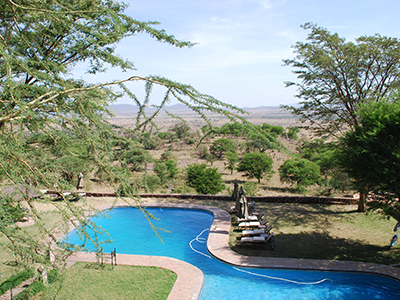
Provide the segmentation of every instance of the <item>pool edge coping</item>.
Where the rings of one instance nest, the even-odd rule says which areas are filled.
[[[349,261],[324,260],[285,258],[244,256],[232,250],[229,246],[229,237],[231,226],[231,215],[226,211],[217,207],[193,204],[165,203],[151,203],[143,202],[140,207],[153,207],[194,209],[207,211],[213,214],[213,220],[211,224],[207,241],[208,252],[218,259],[228,264],[241,267],[302,270],[319,271],[350,272],[364,273],[388,277],[400,281],[400,269],[389,266],[363,262]],[[182,299],[199,299],[204,282],[204,274],[200,269],[186,262],[174,258],[155,256],[117,254],[119,264],[128,265],[155,266],[168,269],[176,273],[177,278],[167,299],[169,300]],[[128,204],[115,204],[95,207],[99,210],[103,210],[120,207],[128,207],[133,206]],[[72,264],[79,261],[79,253],[74,253],[67,261]],[[83,261],[95,259],[95,253],[87,253],[93,256],[89,258],[82,257]],[[160,265],[155,265],[156,262],[160,262]],[[190,268],[189,273],[187,268]]]

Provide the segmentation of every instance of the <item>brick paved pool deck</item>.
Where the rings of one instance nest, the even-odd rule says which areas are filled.
[[[214,257],[234,266],[282,269],[307,270],[349,272],[359,272],[390,277],[400,281],[400,269],[388,266],[370,263],[347,261],[300,259],[244,256],[237,253],[230,249],[229,244],[229,236],[231,224],[231,217],[229,213],[219,208],[207,206],[184,204],[148,203],[143,203],[142,207],[167,207],[197,209],[211,212],[214,216],[207,242],[207,247],[209,251]],[[201,270],[194,266],[182,261],[173,258],[149,256],[117,254],[117,264],[125,265],[155,266],[172,270],[177,274],[177,279],[167,300],[198,299],[200,295],[204,280],[204,276]],[[92,253],[76,253],[68,259],[69,264],[79,261],[95,262],[95,255]],[[106,210],[109,206],[97,208]],[[126,205],[117,205],[120,207]]]

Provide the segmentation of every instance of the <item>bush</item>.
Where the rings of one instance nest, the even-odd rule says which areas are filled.
[[[169,159],[165,161],[156,161],[154,168],[154,171],[160,179],[161,183],[165,183],[168,179],[174,179],[177,177],[178,171],[177,164],[173,159]]]
[[[187,185],[196,189],[197,193],[202,194],[216,194],[226,188],[222,181],[222,177],[217,168],[207,168],[207,164],[191,164],[186,169],[186,175],[187,173],[186,179]]]
[[[53,269],[48,272],[48,283],[51,284],[59,280],[60,279],[60,275],[57,269]]]
[[[145,176],[143,180],[143,185],[145,189],[146,192],[153,192],[157,190],[161,186],[161,182],[159,177],[155,175],[148,175],[150,176]]]
[[[246,195],[249,196],[255,196],[255,193],[257,189],[257,184],[254,182],[245,182],[243,186],[244,190],[246,191]]]
[[[234,144],[231,140],[225,138],[221,138],[215,141],[214,141],[210,147],[209,152],[218,159],[221,159],[223,155],[227,152],[231,151],[231,152],[235,151],[235,147],[236,148]]]
[[[273,162],[272,158],[271,158],[265,153],[245,153],[243,157],[239,164],[238,169],[239,172],[245,172],[245,176],[249,178],[257,178],[259,184],[261,179],[265,176],[270,177],[273,172],[272,168]]]
[[[26,270],[19,272],[20,273],[14,275],[8,279],[1,283],[0,288],[0,295],[4,294],[5,293],[9,290],[10,286],[15,287],[22,283],[24,281],[32,277],[33,275],[33,271],[29,270],[30,271]]]
[[[16,296],[15,295],[14,300],[29,300],[30,298],[31,297],[45,290],[45,286],[44,286],[43,282],[39,281],[34,281],[30,286]]]
[[[296,160],[292,159],[288,159],[281,165],[279,169],[281,182],[287,182],[293,184],[297,184],[298,190],[304,190],[303,187],[309,186],[316,183],[320,183],[322,178],[321,177],[320,168],[317,164],[306,159],[302,159]]]

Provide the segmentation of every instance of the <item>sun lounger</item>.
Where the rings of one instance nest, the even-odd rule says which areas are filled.
[[[239,228],[246,228],[253,227],[257,227],[261,224],[260,223],[259,221],[252,221],[248,222],[240,222],[238,225]]]
[[[253,236],[260,235],[266,232],[265,231],[264,229],[257,229],[255,230],[243,230],[242,232],[242,236]]]
[[[267,232],[267,234],[272,230],[273,226],[271,225],[270,224],[267,228],[263,229],[266,234]]]
[[[241,243],[254,243],[252,244],[259,243],[266,243],[272,239],[273,235],[273,233],[269,234],[261,234],[260,236],[246,237],[242,237],[240,240]]]
[[[268,219],[264,219],[262,222],[258,221],[254,221],[240,222],[238,225],[239,229],[242,228],[252,228],[256,227],[262,229],[260,228],[264,228],[268,227],[265,225],[268,223]]]
[[[252,201],[249,205],[248,203],[248,207],[249,213],[252,213],[254,211],[255,207],[255,201]]]
[[[261,212],[253,212],[253,214],[252,215],[257,217],[259,220],[265,215],[263,211],[259,211]]]
[[[249,216],[246,218],[239,218],[237,221],[238,223],[243,222],[257,221],[260,219],[256,216]]]
[[[266,224],[268,223],[268,219],[264,219],[264,221],[262,221],[258,227],[259,228],[265,228],[268,226]]]

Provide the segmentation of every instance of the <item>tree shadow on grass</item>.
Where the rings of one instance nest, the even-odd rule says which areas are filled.
[[[289,193],[292,194],[297,195],[299,194],[299,190],[297,188],[291,187],[265,187],[264,190],[267,191],[272,191],[280,193],[285,195]]]
[[[363,243],[359,241],[333,237],[330,236],[326,233],[306,232],[295,234],[277,234],[275,237],[275,248],[274,252],[268,244],[252,245],[241,244],[238,240],[231,249],[243,255],[256,256],[294,258],[319,259],[354,261],[373,262],[383,264],[394,264],[399,262],[400,258],[400,248],[391,248],[388,246],[385,247]]]
[[[351,213],[355,213],[355,211],[349,211],[344,208],[342,209],[334,210],[329,206],[317,204],[297,204],[265,203],[256,203],[256,210],[263,210],[270,223],[274,225],[275,229],[281,226],[288,226],[293,227],[304,226],[311,229],[319,230],[324,228],[328,228],[335,222],[343,218],[345,218]]]

